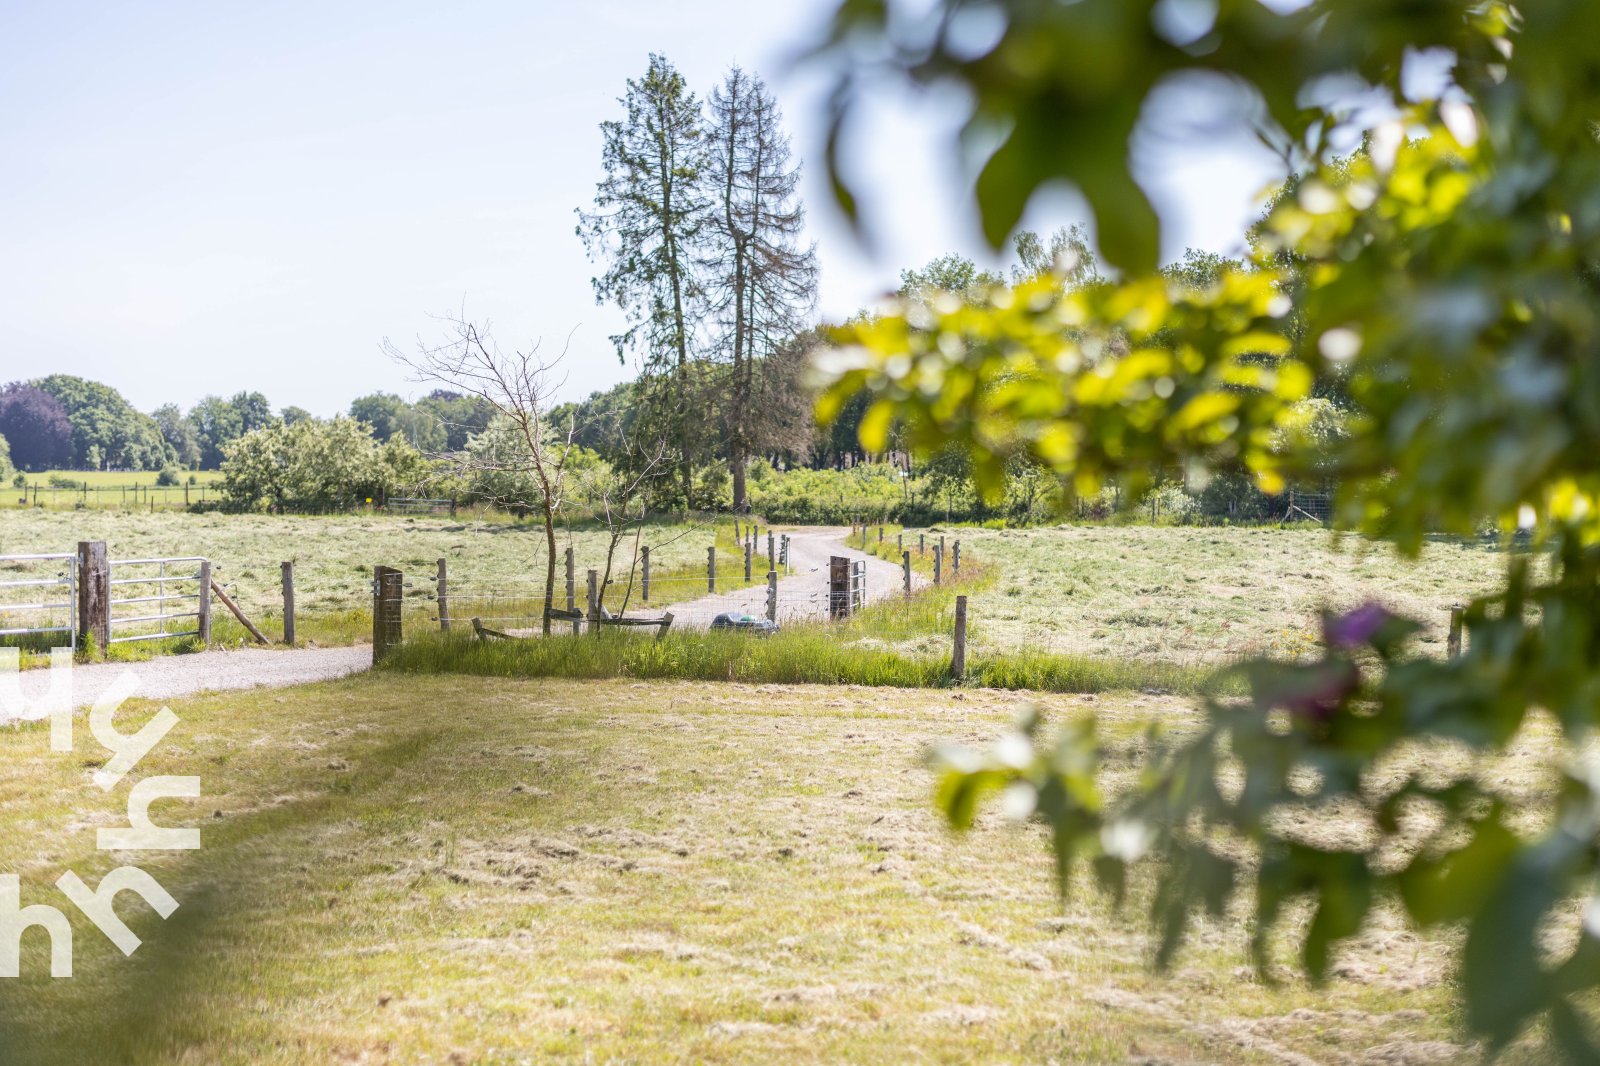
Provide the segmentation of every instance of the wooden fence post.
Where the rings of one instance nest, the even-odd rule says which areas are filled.
[[[903,576],[904,592],[907,597],[910,597],[912,590],[912,577],[911,554],[909,551],[902,551],[903,567]]]
[[[569,545],[565,551],[566,609],[569,613],[575,613],[576,609],[575,562],[574,548]],[[572,633],[575,637],[581,633],[581,622],[575,617],[572,621]]]
[[[933,577],[935,586],[939,586],[942,582],[942,567],[943,545],[935,545],[933,565]]]
[[[769,621],[776,623],[778,598],[778,574],[776,570],[769,570],[767,577],[767,617]]]
[[[881,545],[884,540],[884,528],[882,524],[879,524],[878,529],[878,541]]]
[[[200,585],[197,612],[197,622],[198,638],[203,647],[208,646],[211,640],[211,589],[212,585],[211,564],[208,559],[200,563],[198,579]]]
[[[744,555],[745,583],[748,585],[752,580],[752,570],[753,554],[751,542],[747,541],[744,546]]]
[[[953,541],[952,564],[952,574],[959,575],[961,552],[960,540]]]
[[[592,634],[597,635],[601,632],[600,618],[599,573],[597,569],[588,569],[587,574],[587,615],[589,619]]]
[[[716,566],[715,562],[716,550],[714,545],[708,548],[708,592],[714,594],[716,591]]]
[[[295,600],[293,566],[293,561],[283,561],[281,565],[281,579],[283,599],[283,642],[291,647],[296,643],[295,626]],[[444,618],[444,605],[441,597],[441,618]],[[443,560],[440,560],[442,585]]]
[[[1462,651],[1462,643],[1464,619],[1464,608],[1458,604],[1450,608],[1450,618],[1447,648],[1447,657],[1452,660],[1459,658]]]
[[[897,534],[897,552],[904,554],[904,532]]]
[[[650,602],[650,546],[646,545],[641,548],[642,568],[642,597],[644,602]]]
[[[952,678],[958,681],[964,679],[966,671],[967,599],[964,594],[956,597],[954,640],[951,667]]]
[[[437,560],[436,595],[438,607],[438,618],[440,623],[441,631],[449,633],[450,627],[449,602],[447,568],[447,559],[442,557]]]
[[[918,552],[919,556],[925,555],[926,551],[926,533],[919,533],[918,538]]]
[[[387,566],[376,566],[374,572],[373,647],[373,663],[381,661],[393,647],[398,646],[402,640],[402,623],[401,612],[403,593],[403,572]]]
[[[775,552],[775,540],[774,535],[769,527],[767,534],[767,554],[769,570],[775,570],[777,567],[777,558]]]
[[[104,658],[110,639],[110,574],[107,547],[105,541],[84,541],[78,543],[77,556],[78,605],[78,631],[86,643],[91,639],[98,655]]]

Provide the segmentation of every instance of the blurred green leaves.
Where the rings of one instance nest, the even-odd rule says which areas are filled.
[[[942,754],[939,802],[955,825],[969,826],[986,797],[1050,826],[1064,889],[1080,860],[1120,899],[1134,862],[1161,866],[1149,918],[1168,961],[1195,915],[1253,902],[1252,952],[1263,969],[1291,903],[1310,909],[1293,931],[1306,972],[1318,979],[1378,905],[1400,906],[1418,925],[1464,928],[1459,985],[1469,1027],[1498,1048],[1543,1020],[1552,1046],[1574,1061],[1595,1061],[1591,990],[1600,984],[1600,906],[1584,903],[1600,883],[1600,798],[1582,752],[1600,723],[1600,54],[1600,5],[1590,0],[1316,0],[1302,5],[1174,0],[941,0],[928,12],[853,0],[840,6],[819,61],[834,62],[833,131],[844,128],[860,96],[884,77],[964,89],[967,145],[996,146],[975,171],[974,198],[989,242],[1002,244],[1041,185],[1066,180],[1088,200],[1112,279],[1047,277],[904,305],[835,334],[822,416],[864,389],[874,398],[862,435],[870,450],[898,426],[907,445],[925,455],[960,445],[983,491],[998,493],[1006,463],[1022,456],[1082,494],[1116,478],[1130,504],[1163,473],[1245,468],[1269,492],[1303,479],[1336,483],[1335,522],[1418,553],[1432,536],[1496,530],[1538,558],[1513,557],[1503,588],[1467,606],[1467,653],[1451,662],[1417,653],[1414,625],[1373,608],[1326,620],[1324,649],[1314,661],[1241,664],[1253,696],[1246,706],[1209,705],[1201,733],[1148,756],[1135,786],[1114,795],[1102,785],[1104,752],[1086,723],[1069,723],[1052,739],[1031,718],[989,752]],[[1156,271],[1157,221],[1129,170],[1130,145],[1162,90],[1215,86],[1216,123],[1249,124],[1293,162],[1297,173],[1272,200],[1243,260],[1188,273]],[[1479,759],[1501,758],[1542,711],[1559,726],[1570,765],[1562,793],[1537,812],[1466,762],[1428,765],[1426,753],[1464,747]],[[1407,75],[1426,52],[1448,70],[1432,88]],[[1375,770],[1420,755],[1423,765],[1396,778]],[[993,33],[974,34],[973,13],[992,15]],[[1310,836],[1296,825],[1344,828]]]

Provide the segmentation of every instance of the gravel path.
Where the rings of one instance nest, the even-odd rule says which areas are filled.
[[[336,678],[367,669],[371,664],[372,650],[370,644],[351,647],[271,650],[246,649],[165,656],[139,662],[78,665],[71,670],[72,702],[75,707],[87,707],[124,672],[131,672],[139,681],[135,696],[159,700],[174,699],[209,691],[286,686]],[[51,670],[34,668],[19,673],[23,698],[33,701],[49,689]],[[14,711],[0,699],[0,722],[14,716]]]
[[[71,670],[72,702],[75,707],[88,707],[126,671],[138,678],[137,696],[157,700],[175,699],[204,692],[287,686],[341,677],[367,669],[371,663],[371,645],[353,647],[269,650],[245,649],[166,656],[140,662],[79,665]],[[790,533],[791,575],[779,579],[779,622],[814,620],[827,617],[829,557],[839,555],[867,562],[867,594],[870,602],[902,594],[903,582],[901,567],[845,546],[848,529],[809,530]],[[766,584],[671,605],[677,627],[706,629],[716,615],[734,610],[764,616],[766,609]],[[21,695],[31,703],[49,690],[51,670],[35,669],[19,673]],[[0,687],[0,723],[15,716],[14,702],[3,699],[6,689]],[[926,580],[914,574],[914,582],[920,586]]]
[[[900,566],[846,546],[848,528],[790,531],[790,555],[793,574],[778,580],[778,622],[817,620],[827,617],[830,556],[845,556],[853,560],[867,560],[867,595],[869,602],[903,594],[903,572]],[[749,588],[707,596],[667,607],[674,614],[674,627],[707,628],[718,613],[736,611],[765,617],[767,598],[765,582]],[[914,586],[919,586],[927,580],[914,573]]]

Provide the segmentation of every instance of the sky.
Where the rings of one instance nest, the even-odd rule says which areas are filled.
[[[563,398],[578,398],[632,376],[607,339],[624,325],[615,308],[596,306],[574,209],[590,204],[600,172],[600,122],[618,116],[626,79],[642,75],[651,51],[667,56],[702,98],[732,62],[763,75],[779,100],[805,173],[801,189],[821,270],[819,314],[842,318],[894,289],[900,270],[954,250],[991,263],[967,200],[971,178],[946,149],[961,116],[953,93],[886,89],[859,115],[845,160],[876,239],[865,248],[832,206],[822,162],[826,72],[794,62],[825,24],[834,0],[461,2],[100,3],[0,1],[0,381],[66,372],[110,383],[141,410],[249,390],[326,417],[373,390],[418,397],[429,390],[383,353],[385,337],[404,348],[443,335],[435,316],[457,310],[490,322],[502,347],[565,351]],[[1234,252],[1277,170],[1272,156],[1242,137],[1213,135],[1141,151],[1137,173],[1164,216],[1163,253],[1173,259],[1187,247]],[[1086,220],[1076,196],[1064,190],[1039,198],[1023,221],[1040,231]]]

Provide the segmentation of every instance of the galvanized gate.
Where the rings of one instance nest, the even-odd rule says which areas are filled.
[[[109,644],[188,637],[209,638],[210,562],[202,557],[170,557],[164,558],[109,560]],[[168,623],[182,623],[193,619],[193,628],[170,629]],[[117,614],[118,607],[133,608],[131,613]],[[191,605],[192,609],[174,611],[170,607]],[[118,595],[121,588],[133,595]]]
[[[0,638],[67,633],[71,646],[76,646],[78,634],[77,592],[78,586],[77,558],[74,553],[0,555],[0,572],[13,573],[34,572],[35,576],[8,578],[0,581]],[[54,570],[53,574],[39,576],[40,572]],[[36,624],[20,625],[12,623],[30,621]],[[65,624],[60,624],[59,617],[64,615]],[[20,602],[10,602],[13,596]]]

